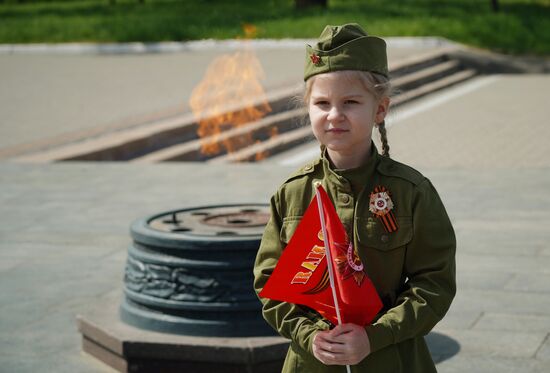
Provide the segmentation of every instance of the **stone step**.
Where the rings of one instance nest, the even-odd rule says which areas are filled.
[[[313,137],[310,126],[307,125],[274,137],[262,142],[257,143],[251,146],[243,148],[239,151],[226,154],[212,159],[208,163],[237,162],[249,162],[263,159],[282,152],[313,139]]]
[[[29,162],[77,161],[110,161],[134,159],[167,147],[184,143],[197,139],[198,119],[191,113],[186,113],[169,118],[135,127],[107,133],[76,141],[42,151],[25,155],[15,158],[16,161]],[[290,87],[285,87],[268,93],[268,100],[272,110],[271,115],[286,111],[292,106],[289,99],[300,94],[302,85],[295,85]],[[226,106],[221,109],[225,113],[242,109],[238,106]],[[258,107],[262,102],[256,101]]]
[[[262,141],[256,134],[261,129],[265,133],[269,132],[273,133],[273,128],[277,129],[277,134],[288,131],[289,124],[293,123],[295,127],[299,121],[298,117],[305,115],[305,111],[300,111],[295,116],[287,117],[284,121],[276,120],[263,120],[234,130],[230,130],[217,137],[217,141],[222,141],[244,135],[246,133],[252,131],[257,142],[251,145],[238,149],[230,154],[223,153],[211,159],[210,162],[234,162],[253,161],[280,153],[311,139],[311,131],[300,128],[296,128],[288,134],[275,136]],[[428,93],[456,83],[474,75],[467,74],[450,75],[451,79],[441,79],[459,69],[460,65],[458,61],[443,61],[423,68],[409,75],[402,76],[395,81],[398,91],[404,91],[404,87],[415,87],[396,97],[394,105],[420,97]],[[214,141],[213,137],[202,140],[198,139],[190,143],[177,145],[140,157],[136,161],[154,162],[163,161],[182,161],[203,160],[208,157],[201,155],[200,148],[203,141]],[[422,83],[426,88],[422,88]]]
[[[304,143],[312,139],[312,133],[309,126],[304,126],[262,142],[260,142],[236,152],[218,157],[214,158],[209,162],[248,162],[255,161],[258,153],[261,158],[273,156],[288,150],[294,146]],[[429,93],[443,89],[459,83],[476,75],[476,71],[471,69],[467,69],[439,79],[406,92],[401,93],[392,99],[392,106],[398,106],[410,101],[421,97]]]
[[[448,61],[450,58],[449,56],[456,51],[456,47],[451,46],[449,47],[440,49],[420,54],[416,54],[410,57],[402,59],[394,63],[390,63],[390,76],[392,81],[405,75],[413,74],[417,71],[425,69],[442,62]]]
[[[472,69],[465,69],[444,77],[432,82],[420,86],[414,89],[401,93],[392,100],[392,105],[397,106],[437,91],[459,83],[474,77],[478,73]]]
[[[392,84],[395,89],[399,91],[403,91],[408,90],[438,79],[444,76],[449,75],[460,69],[460,62],[455,60],[449,60],[447,61],[443,61],[436,64],[406,75],[400,77],[393,80]]]
[[[267,98],[272,110],[267,116],[260,120],[235,128],[228,128],[221,133],[202,139],[197,138],[198,119],[189,113],[140,126],[101,135],[17,158],[18,161],[37,162],[66,161],[74,160],[103,161],[129,160],[137,162],[186,161],[203,161],[212,159],[212,162],[235,161],[240,160],[247,161],[284,151],[295,145],[307,140],[306,131],[300,132],[299,124],[302,117],[306,115],[305,108],[295,109],[297,100],[302,93],[303,85],[299,84],[267,93]],[[399,94],[393,99],[393,106],[412,100],[475,75],[475,70],[460,71],[460,62],[450,59],[444,50],[413,57],[392,65],[390,75],[395,76],[393,84]],[[200,152],[202,144],[227,140],[237,140],[236,150],[240,155],[229,156],[223,153],[215,155],[205,155]],[[221,108],[224,113],[242,110],[237,104]],[[286,135],[286,131],[297,131],[294,135]],[[238,141],[244,137],[250,137],[249,141]],[[259,106],[264,103],[258,99],[255,105]],[[250,155],[255,151],[242,148],[257,149],[254,156]]]
[[[249,136],[254,142],[268,139],[274,135],[282,136],[279,134],[294,130],[300,118],[307,114],[305,108],[299,108],[273,115],[268,116],[258,121],[222,132],[217,135],[194,140],[164,148],[133,159],[132,162],[147,163],[165,161],[203,161],[215,157],[201,153],[202,144],[217,143],[219,144],[225,141],[232,141],[237,149],[247,148],[251,145],[251,141],[247,142],[238,141],[245,136]],[[221,154],[225,154],[224,150]]]

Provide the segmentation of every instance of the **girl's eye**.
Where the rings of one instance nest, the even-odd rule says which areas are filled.
[[[359,102],[355,100],[346,100],[345,103],[348,104],[358,104]]]
[[[316,105],[321,106],[325,106],[329,104],[328,101],[318,100],[320,101],[316,101],[315,104]]]

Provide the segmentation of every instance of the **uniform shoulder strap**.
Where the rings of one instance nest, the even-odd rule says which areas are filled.
[[[285,184],[295,179],[297,179],[309,174],[313,173],[319,164],[320,164],[321,160],[320,158],[317,159],[308,163],[301,167],[293,173],[285,180]]]
[[[426,179],[420,172],[409,166],[394,160],[390,158],[384,157],[380,157],[380,161],[378,165],[378,171],[382,174],[386,176],[397,177],[408,181],[415,185],[419,184]]]

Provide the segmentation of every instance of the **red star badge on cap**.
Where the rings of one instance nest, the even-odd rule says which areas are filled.
[[[316,65],[320,64],[321,60],[321,58],[316,54],[311,54],[310,57],[311,60],[314,65]]]

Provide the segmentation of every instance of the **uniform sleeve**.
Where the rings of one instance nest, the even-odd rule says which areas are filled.
[[[367,333],[370,339],[372,353],[391,344],[398,343],[407,339],[427,334],[443,317],[449,308],[456,292],[455,271],[455,259],[456,241],[454,231],[444,207],[436,191],[429,180],[425,179],[422,183],[418,185],[413,200],[413,237],[406,249],[404,271],[407,278],[404,289],[398,296],[396,302],[397,306],[389,310],[378,320],[372,325],[367,326]]]
[[[265,298],[259,298],[263,305],[262,310],[264,319],[282,336],[291,340],[304,350],[312,353],[312,340],[315,332],[324,328],[319,321],[315,319],[315,314],[297,305],[289,303],[277,301]],[[255,262],[254,269],[254,288],[257,294],[261,291],[275,267],[285,245],[280,238],[280,233],[282,225],[282,219],[278,211],[278,197],[276,194],[271,200],[271,217],[265,229]]]

